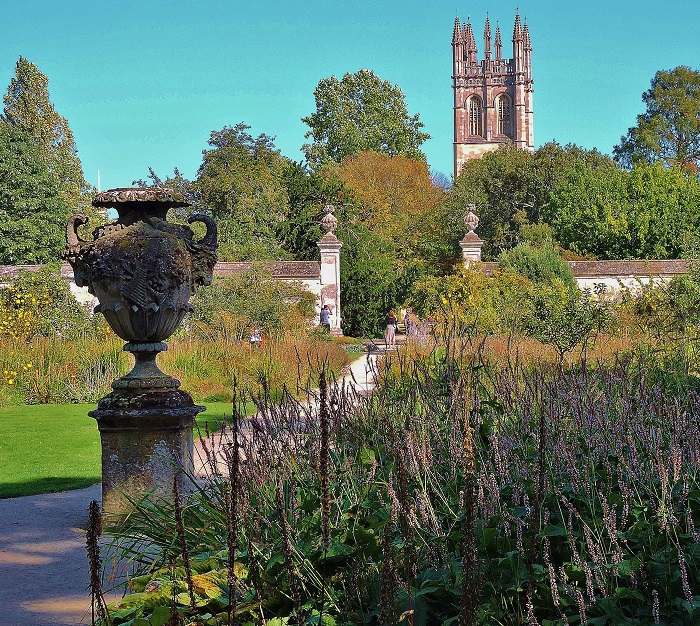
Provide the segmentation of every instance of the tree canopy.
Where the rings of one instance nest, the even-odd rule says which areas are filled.
[[[20,56],[15,69],[15,74],[3,98],[4,106],[3,114],[0,118],[5,125],[18,129],[23,132],[35,142],[50,173],[55,177],[59,193],[63,201],[73,210],[91,213],[88,195],[90,187],[84,178],[81,162],[78,157],[73,134],[66,119],[57,113],[49,98],[48,79],[33,63]]]
[[[494,259],[503,251],[516,246],[522,226],[540,222],[547,211],[551,196],[567,168],[573,163],[584,163],[594,169],[605,167],[615,168],[613,161],[595,150],[588,151],[572,144],[562,146],[553,141],[536,150],[534,154],[508,144],[477,159],[467,162],[448,195],[446,218],[449,222],[453,245],[464,235],[463,218],[470,204],[475,205],[480,218],[479,235],[485,242],[483,251],[485,259]]]
[[[353,193],[359,219],[375,234],[397,245],[398,258],[405,264],[418,261],[429,266],[443,264],[450,255],[450,248],[441,204],[445,196],[444,189],[434,185],[426,163],[401,156],[388,156],[370,152],[364,152],[346,158],[336,169],[340,179]]]
[[[533,236],[552,236],[569,258],[629,259],[674,258],[681,254],[682,242],[687,233],[700,229],[700,180],[679,167],[668,168],[660,161],[651,164],[637,163],[629,170],[622,169],[610,158],[594,150],[588,151],[573,145],[563,147],[550,142],[532,153],[507,146],[466,164],[446,200],[446,217],[453,242],[464,234],[462,219],[469,204],[475,204],[481,221],[477,232],[485,241],[483,251],[485,259],[490,260],[524,240],[532,240]]]
[[[196,205],[207,209],[219,224],[219,255],[222,260],[269,260],[286,257],[276,236],[276,229],[287,214],[288,198],[283,182],[283,177],[287,161],[274,146],[274,138],[263,134],[254,137],[247,132],[251,128],[243,122],[211,133],[208,143],[211,148],[203,151],[203,159],[193,186]]]
[[[700,181],[678,168],[664,168],[661,163],[636,165],[631,171],[610,167],[594,169],[579,161],[568,168],[551,196],[545,217],[552,226],[556,237],[560,244],[578,254],[610,259],[649,258],[676,258],[681,255],[685,234],[700,229]]]
[[[322,79],[314,92],[316,111],[301,120],[311,128],[304,137],[313,139],[312,143],[306,143],[302,147],[309,165],[316,166],[333,161],[340,163],[344,157],[368,150],[391,156],[400,156],[425,161],[425,156],[419,148],[431,136],[419,130],[425,126],[419,119],[419,114],[409,115],[402,90],[397,86],[380,78],[371,70],[362,69],[353,74],[346,73],[341,80],[334,76]]]
[[[0,122],[0,264],[41,264],[57,261],[59,253],[65,245],[65,225],[70,211],[60,196],[55,177],[49,170],[39,146],[24,130]]]
[[[614,148],[615,159],[624,166],[630,168],[633,164],[642,162],[649,163],[659,161],[666,166],[677,165],[698,173],[698,163],[700,159],[700,72],[684,66],[680,66],[670,71],[658,71],[652,80],[650,89],[645,92],[642,97],[647,110],[637,117],[637,124],[629,129],[627,135],[621,138],[621,143]]]

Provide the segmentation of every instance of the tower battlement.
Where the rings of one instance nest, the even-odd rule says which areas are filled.
[[[519,148],[534,151],[532,96],[533,91],[532,66],[532,49],[528,25],[521,25],[520,15],[516,13],[512,41],[513,58],[503,58],[500,26],[496,26],[493,40],[488,16],[484,26],[484,56],[480,61],[471,22],[463,23],[456,17],[452,36],[453,58],[454,126],[454,172],[456,177],[466,162],[497,148],[504,143],[510,142]]]

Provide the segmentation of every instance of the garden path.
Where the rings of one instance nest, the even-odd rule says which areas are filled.
[[[85,527],[87,523],[87,508],[92,499],[101,499],[101,484],[86,488],[59,493],[4,499],[0,499],[0,626],[75,626],[91,623],[88,565],[85,547]],[[348,373],[340,380],[364,393],[374,388],[374,364],[375,354],[359,358],[352,363]],[[116,598],[107,597],[108,602]]]
[[[0,626],[48,626],[90,624],[89,578],[84,529],[87,522],[87,511],[90,500],[101,498],[101,484],[86,488],[65,492],[0,500]]]
[[[219,470],[214,470],[226,475],[227,471],[227,464],[224,450],[229,442],[228,428],[225,428],[206,437],[195,441],[194,455],[194,475],[203,480],[209,475],[215,465]],[[338,385],[352,388],[357,394],[366,394],[374,388],[376,383],[376,359],[378,354],[385,352],[385,346],[381,344],[371,344],[372,349],[369,354],[365,353],[350,364],[346,371],[337,381]],[[309,397],[306,415],[313,414],[316,405],[317,397],[313,390]]]

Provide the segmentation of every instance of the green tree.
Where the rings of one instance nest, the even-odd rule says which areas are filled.
[[[287,161],[274,146],[273,138],[263,134],[253,138],[247,131],[251,128],[242,122],[234,126],[212,132],[208,142],[212,149],[203,151],[203,157],[194,186],[195,201],[198,208],[208,210],[218,223],[219,231],[219,256],[221,260],[270,260],[288,257],[277,240],[276,230],[287,215],[288,199],[283,179]]]
[[[573,273],[568,263],[564,261],[551,243],[546,242],[540,245],[533,245],[529,243],[521,243],[512,249],[504,252],[499,256],[499,267],[503,269],[509,269],[537,283],[548,282],[557,279],[570,290],[577,290],[577,285]]]
[[[42,264],[58,260],[58,255],[65,245],[65,225],[70,211],[61,197],[54,177],[49,170],[39,146],[24,131],[0,122],[0,264]]]
[[[603,330],[610,321],[610,308],[607,302],[592,299],[588,294],[582,293],[577,289],[572,289],[559,280],[554,280],[533,284],[530,300],[530,310],[525,322],[525,332],[544,344],[553,346],[557,353],[561,364],[566,354],[581,344],[584,351],[589,340],[594,333]]]
[[[398,155],[425,161],[425,156],[419,148],[431,136],[419,130],[425,126],[419,119],[419,114],[409,115],[402,90],[377,76],[373,71],[362,69],[353,74],[346,73],[341,80],[334,76],[322,79],[314,92],[317,111],[301,120],[311,128],[305,136],[314,140],[302,146],[308,163],[315,167],[330,161],[341,162],[344,157],[368,150],[392,156]]]
[[[578,254],[611,259],[640,258],[677,258],[682,252],[682,246],[686,234],[700,228],[700,181],[679,168],[665,169],[660,162],[650,165],[639,164],[630,171],[621,170],[615,167],[592,168],[579,161],[569,168],[551,196],[545,219],[552,225],[557,242]]]
[[[284,247],[300,260],[317,260],[319,253],[317,243],[322,235],[320,226],[324,205],[333,203],[339,224],[336,234],[343,244],[341,252],[341,299],[343,303],[343,331],[352,336],[376,336],[381,334],[387,311],[405,299],[407,290],[412,284],[415,269],[400,261],[398,247],[372,229],[362,218],[361,202],[355,193],[339,177],[337,168],[326,166],[314,172],[297,163],[290,163],[286,169],[284,178],[289,200],[289,214],[277,231]]]
[[[542,179],[538,172],[534,155],[511,145],[506,145],[499,149],[466,163],[462,171],[455,181],[446,201],[452,244],[458,250],[457,243],[465,234],[464,217],[468,211],[468,205],[475,204],[480,221],[478,235],[485,240],[483,254],[485,259],[495,259],[501,251],[515,246],[520,226],[525,222],[535,222],[548,197]]]
[[[647,110],[637,117],[637,124],[629,129],[627,135],[621,138],[621,143],[613,149],[616,161],[629,168],[636,163],[649,163],[660,161],[666,166],[677,165],[698,173],[698,164],[700,157],[700,72],[684,66],[680,66],[670,71],[658,71],[652,80],[650,89],[645,92],[642,97]]]
[[[467,211],[467,205],[475,204],[480,218],[478,233],[485,242],[483,253],[485,260],[496,259],[502,251],[509,249],[522,239],[523,226],[537,224],[550,218],[549,205],[553,194],[558,188],[568,171],[576,164],[585,169],[593,171],[615,168],[613,160],[595,150],[588,151],[572,144],[563,146],[551,141],[540,148],[533,154],[508,144],[475,160],[466,163],[446,199],[445,217],[453,248],[457,249],[457,243],[464,234],[465,228],[462,220]]]
[[[311,171],[301,163],[289,162],[284,170],[283,179],[289,202],[289,211],[286,219],[280,223],[277,232],[283,248],[292,254],[299,260],[317,260],[319,253],[317,243],[323,235],[320,224],[324,215],[323,206],[331,203],[338,208],[348,200],[350,194],[332,170]]]
[[[399,255],[396,244],[382,239],[363,224],[351,219],[339,219],[338,237],[343,243],[341,254],[341,294],[343,321],[343,332],[348,335],[358,337],[372,337],[381,335],[385,326],[386,315],[391,308],[406,300],[419,273],[416,266],[407,266],[399,263]]]
[[[90,207],[89,196],[91,188],[84,178],[81,162],[78,157],[73,134],[66,119],[57,113],[49,98],[48,79],[35,65],[21,56],[16,64],[15,73],[3,98],[4,110],[0,118],[4,124],[22,131],[36,143],[50,172],[55,177],[60,197],[71,210],[93,214],[97,213]]]

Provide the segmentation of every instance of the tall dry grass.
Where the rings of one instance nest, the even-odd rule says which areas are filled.
[[[199,401],[231,401],[234,381],[251,387],[259,386],[263,380],[278,395],[283,388],[300,391],[300,382],[307,379],[315,364],[325,362],[331,371],[337,372],[350,361],[348,355],[341,347],[320,338],[288,335],[268,342],[261,348],[253,348],[246,342],[238,340],[226,341],[221,338],[215,341],[185,336],[168,341],[168,350],[157,357],[162,370],[179,379],[185,389]],[[129,370],[133,364],[133,357],[122,351],[123,341],[108,332],[98,336],[82,336],[72,340],[39,337],[29,341],[0,340],[0,405],[95,402],[111,391],[111,383]]]

